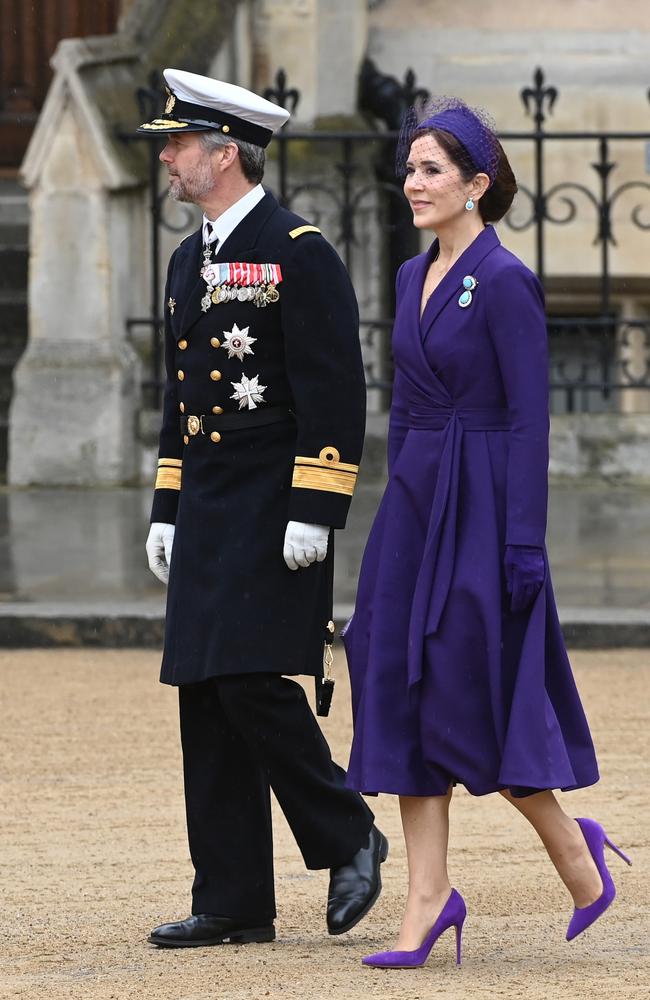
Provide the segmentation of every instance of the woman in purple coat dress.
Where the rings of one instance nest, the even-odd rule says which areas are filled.
[[[393,338],[395,376],[388,442],[389,480],[368,541],[361,570],[355,612],[344,636],[350,671],[355,729],[348,775],[349,786],[368,794],[385,792],[399,795],[409,868],[409,891],[396,950],[363,958],[364,964],[390,968],[422,965],[441,932],[455,926],[458,962],[465,905],[447,875],[448,813],[453,785],[461,782],[474,796],[499,791],[535,828],[576,906],[566,935],[569,941],[597,919],[613,899],[615,888],[603,859],[605,845],[614,847],[598,822],[568,817],[552,790],[586,787],[599,779],[593,746],[560,631],[544,543],[547,505],[548,423],[547,343],[543,293],[535,274],[503,246],[491,224],[504,216],[517,190],[512,170],[490,124],[460,101],[448,99],[406,116],[397,157],[416,228],[437,234],[429,250],[406,262],[397,275],[397,307]]]

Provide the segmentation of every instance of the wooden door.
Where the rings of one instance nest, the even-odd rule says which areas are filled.
[[[59,40],[63,38],[113,33],[116,29],[121,0],[5,0],[0,0],[0,168],[4,173],[15,171],[21,161],[45,98],[52,74],[49,62]]]

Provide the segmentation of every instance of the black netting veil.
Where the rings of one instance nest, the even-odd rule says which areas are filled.
[[[416,139],[438,133],[445,133],[455,139],[453,159],[460,168],[468,173],[487,173],[491,184],[496,176],[500,158],[500,150],[494,123],[484,110],[470,107],[459,98],[439,96],[408,109],[402,123],[396,151],[396,174],[401,179],[405,178],[412,145]]]

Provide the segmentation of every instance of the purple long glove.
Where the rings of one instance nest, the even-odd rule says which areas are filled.
[[[538,547],[517,545],[507,545],[505,551],[504,565],[507,589],[511,597],[511,611],[515,613],[525,610],[533,603],[542,586],[545,575],[545,561],[543,549]]]

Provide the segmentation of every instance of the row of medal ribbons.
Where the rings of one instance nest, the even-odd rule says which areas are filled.
[[[267,263],[259,264],[244,262],[207,263],[200,271],[208,287],[201,304],[204,312],[212,305],[237,300],[241,302],[250,301],[260,308],[278,301],[279,293],[276,287],[282,280],[280,264]]]
[[[280,264],[267,263],[261,264],[242,262],[224,262],[222,263],[210,263],[203,268],[201,273],[208,286],[227,285],[238,285],[243,287],[252,285],[269,284],[278,285],[282,280]]]
[[[207,286],[207,290],[201,301],[202,312],[207,312],[211,305],[217,305],[221,302],[251,302],[260,309],[278,301],[280,294],[276,287],[282,280],[282,271],[279,264],[254,264],[244,261],[234,261],[219,263],[206,263],[201,269],[201,274]]]

